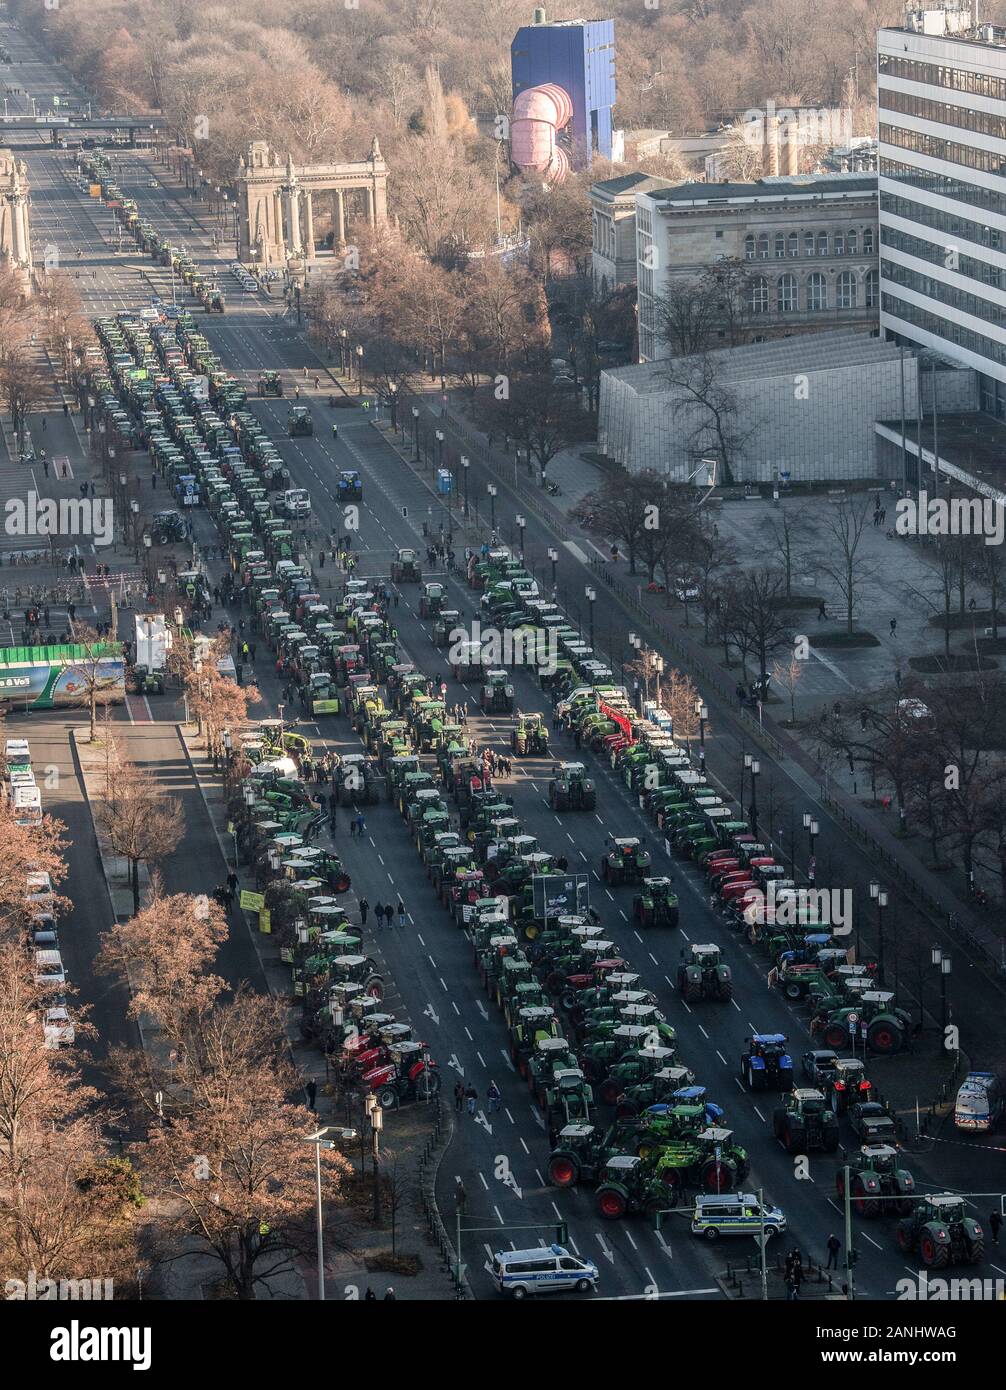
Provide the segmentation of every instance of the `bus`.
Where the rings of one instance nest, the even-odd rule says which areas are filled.
[[[119,644],[108,642],[91,649],[77,644],[60,644],[0,649],[0,706],[16,710],[46,710],[58,707],[79,707],[87,702],[91,665],[97,652],[98,699],[102,703],[122,703],[125,698],[125,660]]]

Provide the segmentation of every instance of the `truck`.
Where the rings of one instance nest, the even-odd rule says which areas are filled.
[[[303,520],[309,517],[311,512],[311,503],[310,496],[306,489],[300,488],[289,488],[283,492],[282,505],[283,513],[290,519]]]

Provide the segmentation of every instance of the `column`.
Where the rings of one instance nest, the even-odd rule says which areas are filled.
[[[315,248],[314,239],[312,194],[309,190],[304,192],[305,213],[305,253],[308,258],[313,257]]]
[[[298,190],[294,188],[288,195],[289,245],[289,249],[293,255],[299,255],[301,251],[300,218],[299,205],[300,194]]]
[[[25,258],[25,247],[23,213],[23,203],[16,196],[11,205],[11,211],[13,250],[13,259],[17,262],[22,262]]]
[[[344,195],[342,189],[336,190],[336,246],[340,247],[345,244],[346,236],[345,216]]]
[[[366,188],[366,197],[367,213],[368,223],[372,228],[375,224],[375,198],[373,185]]]
[[[285,239],[283,225],[283,214],[281,197],[278,191],[274,191],[272,196],[273,206],[273,233],[272,238],[274,250],[272,258],[283,261]]]
[[[387,222],[387,199],[386,178],[382,177],[375,179],[374,190],[375,216],[377,222],[383,224]]]

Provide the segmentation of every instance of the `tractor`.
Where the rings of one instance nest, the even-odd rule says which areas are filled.
[[[610,1068],[598,1088],[599,1099],[605,1104],[614,1105],[627,1088],[637,1084],[674,1062],[676,1054],[674,1046],[664,1046],[665,1038],[659,1032],[652,1034],[647,1030],[647,1045],[621,1056]],[[672,1035],[673,1042],[673,1030],[667,1028]],[[651,1037],[658,1040],[651,1043]]]
[[[548,731],[542,714],[537,712],[531,713],[518,712],[516,728],[511,731],[511,748],[515,756],[536,755],[547,755],[549,739]]]
[[[363,492],[361,474],[356,470],[347,470],[340,473],[337,483],[337,500],[341,503],[361,500]]]
[[[163,670],[151,670],[146,665],[141,664],[128,667],[126,679],[126,688],[128,692],[144,695],[155,694],[163,694],[165,689],[165,679]]]
[[[383,1108],[398,1106],[406,1100],[428,1100],[440,1092],[441,1078],[424,1043],[413,1040],[388,1045],[389,1062],[362,1075],[363,1084],[376,1094],[379,1105]]]
[[[733,1142],[733,1131],[712,1125],[695,1133],[669,1142],[657,1149],[652,1171],[665,1190],[661,1206],[675,1207],[685,1187],[696,1187],[707,1193],[731,1192],[746,1179],[751,1168],[745,1149]]]
[[[685,1002],[690,1003],[703,999],[730,1000],[733,992],[731,968],[722,962],[720,946],[713,944],[703,944],[691,943],[687,957],[682,951],[683,958],[678,965],[678,987]]]
[[[693,1137],[709,1127],[715,1127],[723,1117],[722,1107],[706,1099],[706,1087],[689,1084],[671,1093],[666,1101],[647,1106],[641,1113],[642,1126],[634,1151],[646,1158],[663,1144],[679,1139]]]
[[[547,1110],[549,1125],[559,1121],[564,1125],[576,1122],[588,1122],[594,1101],[593,1092],[582,1071],[577,1068],[555,1070],[544,1092],[543,1108]]]
[[[572,1187],[579,1182],[596,1182],[609,1158],[625,1152],[626,1143],[634,1126],[616,1123],[606,1131],[600,1131],[591,1124],[575,1123],[564,1126],[557,1136],[548,1162],[547,1176],[552,1185],[564,1188]]]
[[[832,1070],[823,1080],[823,1089],[827,1100],[834,1114],[840,1116],[846,1113],[853,1104],[870,1102],[873,1092],[873,1085],[866,1076],[864,1062],[859,1058],[836,1058]]]
[[[915,1189],[913,1174],[900,1167],[900,1155],[897,1147],[884,1143],[863,1144],[858,1153],[849,1155],[848,1166],[851,1201],[856,1213],[865,1218],[873,1218],[893,1212],[903,1216],[911,1214]],[[839,1200],[844,1199],[846,1166],[842,1165],[836,1172],[836,1189]]]
[[[587,777],[586,769],[583,763],[564,763],[553,766],[553,777],[549,784],[548,795],[553,811],[576,810],[595,810],[597,801],[596,787],[593,781]]]
[[[437,616],[443,608],[445,597],[444,585],[436,581],[431,581],[423,584],[419,606],[421,618],[432,618]]]
[[[842,1049],[850,1046],[857,1028],[866,1027],[866,1048],[881,1055],[893,1055],[907,1046],[912,1018],[906,1011],[895,1006],[893,992],[869,989],[861,992],[855,1000],[844,1006],[818,1012],[811,1024],[812,1037],[817,1032],[826,1047]]]
[[[264,371],[259,374],[258,381],[258,393],[263,396],[283,397],[283,383],[278,371]]]
[[[792,1089],[793,1073],[792,1059],[786,1050],[787,1038],[782,1034],[755,1035],[748,1039],[748,1052],[742,1055],[740,1068],[742,1081],[749,1091],[761,1091],[770,1089],[788,1091]]]
[[[494,669],[486,671],[480,695],[480,707],[484,714],[510,713],[513,709],[514,689],[505,670]]]
[[[673,891],[673,881],[666,877],[648,877],[643,879],[642,892],[633,898],[633,916],[644,927],[656,926],[675,927],[678,923],[679,912],[677,895]]]
[[[933,1195],[915,1204],[911,1214],[899,1220],[897,1231],[897,1244],[903,1254],[917,1253],[926,1268],[942,1268],[952,1264],[978,1264],[984,1259],[985,1241],[983,1229],[977,1220],[966,1215],[963,1199],[954,1194],[944,1193]]]
[[[602,878],[611,885],[641,882],[647,877],[651,862],[651,855],[644,847],[644,842],[636,837],[612,837],[612,847],[601,861]]]
[[[837,1119],[828,1107],[823,1092],[813,1088],[799,1088],[792,1091],[785,1107],[776,1110],[773,1117],[773,1133],[789,1153],[804,1153],[811,1149],[819,1149],[831,1154],[837,1150],[839,1141],[839,1127]]]
[[[608,1220],[619,1219],[629,1214],[644,1213],[651,1217],[666,1204],[659,1184],[655,1182],[648,1167],[637,1156],[617,1155],[608,1160],[601,1173],[595,1196],[598,1214]]]
[[[289,437],[313,436],[313,421],[309,409],[305,406],[293,406],[289,410],[287,418],[287,429]]]
[[[421,572],[417,552],[414,548],[399,548],[390,568],[390,576],[393,583],[421,583]]]
[[[644,1081],[628,1087],[616,1100],[616,1118],[627,1118],[640,1113],[649,1107],[674,1097],[676,1092],[693,1084],[695,1075],[686,1067],[675,1064],[662,1068]]]

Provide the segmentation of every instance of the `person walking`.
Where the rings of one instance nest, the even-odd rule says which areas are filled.
[[[398,897],[397,904],[398,924],[400,929],[404,928],[406,923],[406,910],[402,899]]]
[[[1002,1224],[1002,1215],[997,1211],[991,1211],[989,1218],[989,1227],[992,1237],[992,1243],[997,1246],[999,1242],[999,1234]]]
[[[369,902],[365,897],[360,899],[359,906],[361,921],[361,925],[366,926],[369,907]]]
[[[377,1295],[370,1286],[368,1286],[364,1297],[364,1301],[377,1301]]]
[[[384,904],[379,901],[375,904],[374,911],[378,931],[382,929],[383,924],[384,914]]]
[[[351,815],[349,823],[350,837],[355,839],[356,833],[356,827],[357,823],[355,818]]]
[[[501,1093],[495,1081],[492,1079],[487,1090],[487,1095],[490,1105],[490,1110],[494,1112],[498,1112],[501,1104]]]
[[[478,1097],[478,1093],[471,1083],[465,1091],[465,1097],[468,1115],[475,1117]]]
[[[822,600],[819,605],[817,616],[818,620],[825,620],[827,617],[825,602]]]
[[[314,1079],[309,1079],[305,1087],[308,1103],[308,1107],[313,1113],[316,1109],[316,1105],[317,1085]]]
[[[897,629],[897,618],[895,617],[890,620],[890,636],[895,636]]]
[[[831,1233],[828,1238],[827,1243],[828,1257],[826,1267],[828,1269],[838,1269],[838,1256],[841,1246],[841,1242],[835,1233]]]
[[[463,1083],[459,1081],[455,1084],[454,1091],[455,1112],[460,1113],[463,1109],[465,1094]]]
[[[396,1296],[393,1287],[389,1286],[384,1296],[383,1301],[396,1301]]]

